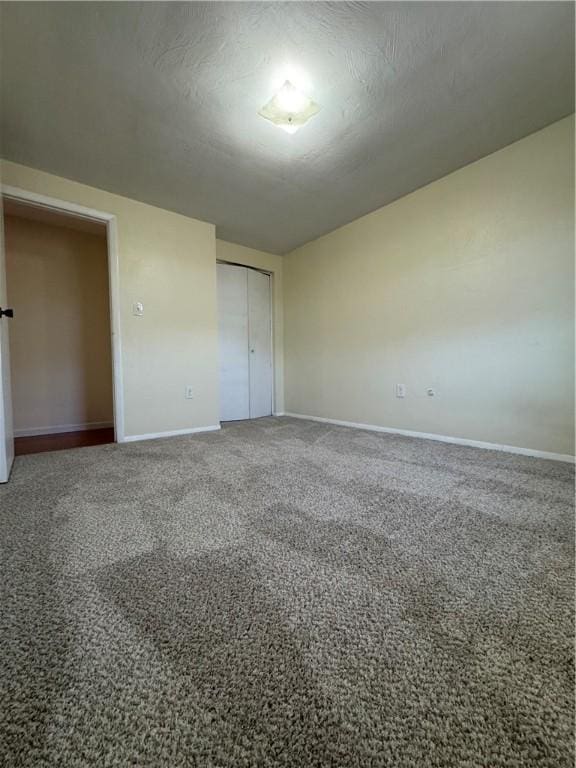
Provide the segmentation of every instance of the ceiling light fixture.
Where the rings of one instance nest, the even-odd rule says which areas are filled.
[[[318,113],[320,109],[319,105],[295,87],[290,81],[286,80],[280,89],[267,104],[262,107],[258,114],[289,133],[294,133],[301,127],[307,123],[309,119]]]

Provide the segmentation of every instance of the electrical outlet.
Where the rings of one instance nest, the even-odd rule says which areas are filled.
[[[395,387],[395,393],[397,398],[404,398],[406,394],[406,386],[403,384],[396,384]]]
[[[132,306],[132,314],[135,316],[143,316],[144,312],[144,307],[142,302],[135,302]]]
[[[194,397],[194,393],[193,388],[190,384],[185,387],[185,398],[188,399],[193,399]]]

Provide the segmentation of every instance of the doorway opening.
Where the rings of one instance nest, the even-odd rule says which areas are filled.
[[[273,373],[271,278],[269,273],[242,265],[220,262],[217,266],[219,357],[220,401],[220,420],[224,422],[258,418],[272,415],[274,390]]]
[[[114,389],[108,231],[106,221],[93,219],[11,197],[3,197],[7,298],[14,315],[9,325],[10,369],[14,449],[16,455],[115,442]]]

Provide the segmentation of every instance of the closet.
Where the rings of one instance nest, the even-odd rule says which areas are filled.
[[[220,421],[251,419],[271,415],[273,395],[272,366],[271,307],[270,275],[248,267],[218,262],[217,271],[219,344]]]

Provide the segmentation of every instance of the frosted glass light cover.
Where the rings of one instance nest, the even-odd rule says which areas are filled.
[[[312,117],[318,113],[321,108],[310,97],[300,92],[288,79],[270,101],[259,110],[258,114],[289,133],[294,133]]]

